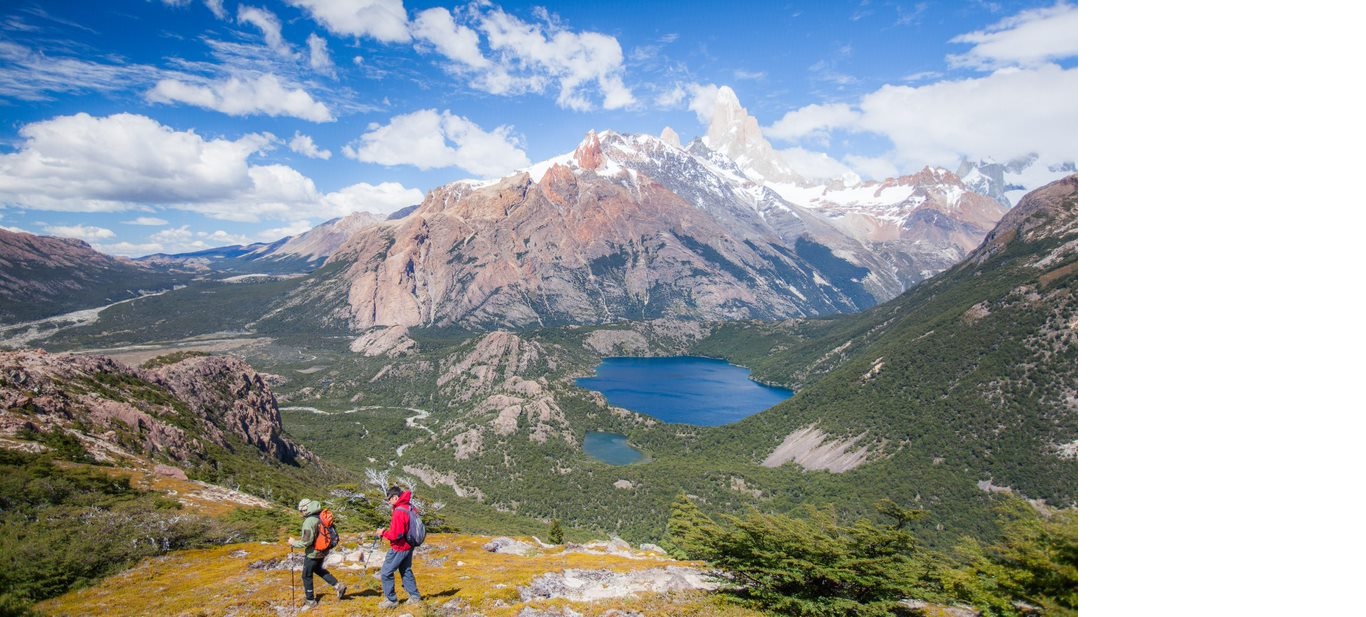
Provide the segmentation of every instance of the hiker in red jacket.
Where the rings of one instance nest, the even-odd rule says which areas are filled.
[[[408,596],[407,604],[420,604],[421,600],[411,568],[413,551],[407,540],[408,533],[411,492],[392,485],[387,492],[387,500],[392,509],[389,529],[376,529],[376,535],[389,541],[391,547],[385,558],[380,574],[385,599],[379,605],[380,610],[398,606],[394,583],[395,570],[401,575],[403,587]]]

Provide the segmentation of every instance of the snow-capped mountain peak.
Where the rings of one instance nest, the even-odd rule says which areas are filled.
[[[722,86],[719,90],[708,130],[703,142],[708,148],[730,158],[751,179],[757,182],[784,182],[798,184],[809,182],[788,165],[763,136],[757,120],[746,111],[731,88]]]

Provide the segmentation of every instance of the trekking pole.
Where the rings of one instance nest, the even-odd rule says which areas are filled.
[[[291,592],[290,607],[293,608],[296,606],[295,599],[295,579],[292,573],[292,564],[291,566],[293,549],[291,545],[290,552],[285,561],[286,571],[291,583]]]
[[[374,550],[377,550],[379,537],[375,537],[368,551],[363,558],[365,563],[364,566],[364,574],[368,577],[369,560],[373,557]]]

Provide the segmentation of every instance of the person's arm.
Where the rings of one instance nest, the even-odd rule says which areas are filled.
[[[401,539],[406,533],[408,521],[407,509],[394,508],[389,529],[382,534],[382,537],[392,543]]]
[[[312,545],[316,538],[318,524],[316,518],[311,516],[305,518],[301,528],[300,539],[297,543],[293,542],[289,543],[295,548],[306,548]]]

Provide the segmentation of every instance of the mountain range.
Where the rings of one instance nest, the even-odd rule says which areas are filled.
[[[663,318],[703,320],[780,319],[859,312],[888,300],[963,259],[1005,213],[1031,161],[965,163],[957,173],[928,167],[914,174],[877,181],[804,178],[785,163],[729,88],[720,89],[706,134],[685,146],[667,127],[660,137],[592,131],[573,151],[496,180],[455,182],[430,191],[422,203],[384,217],[362,212],[330,220],[305,233],[272,242],[222,247],[189,253],[148,255],[133,261],[104,258],[149,281],[258,274],[312,273],[271,314],[357,333],[374,327],[519,328]],[[55,304],[65,310],[105,304],[74,292]],[[0,319],[2,323],[61,312],[41,306]],[[124,283],[119,299],[138,295]]]

